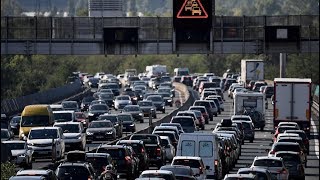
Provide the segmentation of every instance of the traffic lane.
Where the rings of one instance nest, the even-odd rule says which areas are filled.
[[[40,169],[44,167],[48,167],[52,165],[53,164],[50,159],[45,159],[41,160],[37,160],[32,163],[32,169]],[[166,112],[164,113],[157,111],[157,117],[156,119],[152,119],[153,122],[157,121],[161,119],[177,108],[175,106],[171,107],[170,106],[166,106]],[[94,141],[86,145],[86,151],[90,151],[92,150],[101,144],[111,142],[109,141]],[[144,123],[135,122],[136,127],[136,131],[139,131],[144,129],[148,127],[149,125],[149,120],[148,122],[149,117],[145,117],[144,119]],[[176,95],[174,99],[174,103],[178,98],[180,100],[182,95],[181,94],[179,91],[176,91]],[[112,114],[117,114],[121,112],[119,111],[115,111],[113,108],[111,111]],[[131,134],[129,133],[124,132],[123,135],[123,137]],[[86,114],[88,113],[86,112],[85,112]]]

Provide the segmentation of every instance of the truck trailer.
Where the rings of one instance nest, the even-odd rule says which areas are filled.
[[[248,83],[251,81],[264,81],[264,64],[263,60],[248,59],[244,59],[242,60],[241,61],[241,76],[240,80],[247,88]]]
[[[311,111],[312,102],[311,97],[311,79],[287,78],[274,78],[274,94],[273,107],[274,105],[273,120],[274,127],[275,129],[280,122],[296,122],[300,127],[300,129],[304,130],[309,137],[310,133]]]

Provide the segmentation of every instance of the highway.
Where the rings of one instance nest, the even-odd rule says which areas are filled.
[[[269,98],[268,108],[266,111],[266,126],[264,131],[256,130],[255,135],[255,139],[253,143],[246,141],[244,145],[242,145],[242,152],[240,157],[232,171],[228,173],[236,173],[239,168],[250,166],[255,156],[262,156],[267,155],[266,150],[271,148],[273,134],[270,133],[273,129],[273,125],[272,121],[273,115],[273,108]],[[305,169],[306,176],[306,180],[312,180],[319,179],[319,143],[317,138],[319,137],[318,131],[319,127],[319,121],[314,121],[313,119],[311,131],[312,136],[310,140],[310,153],[308,156],[308,161],[307,166]],[[226,92],[224,95],[226,100],[224,105],[225,109],[218,117],[214,117],[214,121],[209,121],[209,125],[207,123],[204,131],[211,132],[217,122],[218,123],[223,118],[228,118],[232,115],[233,111],[232,103],[232,99],[228,98]],[[43,161],[38,161],[33,163],[33,169],[37,169],[50,166],[52,164],[49,160]],[[137,131],[146,128],[148,125],[148,119],[149,118],[145,117],[145,123],[136,123]],[[166,106],[167,109],[165,114],[158,112],[158,119],[154,120],[154,121],[158,120],[166,115],[176,107],[170,107]],[[191,95],[195,96],[195,99],[199,99],[199,94],[195,91],[191,91]],[[181,97],[180,92],[176,91],[176,99]],[[88,145],[90,151],[93,147],[93,144]],[[156,169],[154,166],[149,169]],[[112,111],[112,113],[117,113],[116,111]],[[95,143],[102,143],[100,142],[92,142]]]

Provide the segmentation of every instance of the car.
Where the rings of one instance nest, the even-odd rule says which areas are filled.
[[[75,121],[77,122],[81,122],[84,127],[87,128],[88,124],[89,124],[89,120],[87,119],[85,114],[82,112],[75,112]]]
[[[96,99],[91,102],[89,106],[89,110],[91,106],[96,104],[104,104],[104,105],[107,105],[106,101],[101,99]],[[98,95],[97,95],[98,96]],[[97,98],[98,98],[98,97]]]
[[[99,178],[100,179],[117,179],[117,172],[116,168],[115,163],[112,158],[110,154],[106,153],[86,153],[86,161],[92,164],[93,169],[94,167],[95,173]],[[110,176],[112,177],[109,177]]]
[[[287,126],[291,126],[296,128],[297,130],[301,130],[300,129],[299,125],[295,122],[280,122],[277,127]]]
[[[276,152],[281,151],[289,151],[298,152],[300,156],[300,158],[307,166],[307,157],[306,153],[303,152],[303,148],[301,147],[299,143],[295,142],[274,142],[270,150],[269,151],[268,156],[274,156]]]
[[[253,168],[257,167],[267,169],[271,173],[272,177],[272,179],[276,179],[287,180],[289,179],[289,172],[287,168],[285,166],[281,157],[260,156],[259,156],[260,157],[256,156],[258,157],[255,157],[251,166],[249,167],[251,168]]]
[[[116,165],[117,174],[118,176],[122,176],[125,175],[127,179],[130,179],[135,178],[135,171],[136,165],[131,153],[129,151],[128,147],[124,145],[111,145],[103,144],[96,149],[96,153],[106,153],[110,154],[113,160]]]
[[[274,86],[266,85],[268,86],[264,89],[263,93],[264,93],[266,98],[271,98],[271,97],[274,93]]]
[[[92,96],[87,96],[82,99],[80,107],[81,107],[81,111],[87,111],[91,102],[96,99]]]
[[[173,172],[175,176],[185,175],[194,177],[194,173],[191,167],[190,166],[178,165],[165,165],[160,168],[160,170],[165,170]]]
[[[144,142],[149,158],[149,164],[151,165],[155,165],[159,168],[164,165],[166,161],[165,158],[166,157],[165,153],[166,153],[165,149],[161,144],[161,140],[159,135],[153,134],[134,134],[130,136],[129,140],[141,140]]]
[[[160,136],[162,146],[166,147],[165,148],[166,154],[166,161],[167,159],[170,163],[175,155],[175,151],[176,153],[175,147],[172,143],[169,137],[167,136]]]
[[[63,159],[65,155],[65,142],[64,140],[65,138],[63,134],[62,128],[58,127],[34,127],[33,129],[32,127],[27,138],[23,138],[27,141],[28,149],[34,150],[33,155],[33,159],[40,158],[50,158],[54,162],[59,159]]]
[[[45,178],[43,179],[56,180],[58,179],[56,175],[53,170],[49,169],[44,170],[36,169],[32,169],[28,170],[19,170],[16,174],[16,176],[21,177],[23,177],[27,179],[26,177],[37,176],[41,176]]]
[[[210,121],[213,121],[213,115],[217,116],[217,108],[212,107],[212,103],[211,105],[210,101],[204,100],[196,100],[193,104],[193,106],[203,106],[205,107],[207,112],[209,116]]]
[[[307,153],[307,151],[306,147],[305,147],[301,137],[293,137],[287,136],[289,137],[281,137],[280,139],[278,135],[277,143],[278,142],[295,142],[299,144],[303,151],[306,156]]]
[[[132,147],[134,151],[137,155],[139,159],[139,167],[138,167],[141,171],[149,169],[149,158],[144,144],[143,141],[139,140],[120,140],[115,144],[118,145],[125,145],[130,146]]]
[[[170,96],[172,96],[171,93],[165,92],[158,92],[162,97],[164,101],[166,106],[174,107],[173,106],[173,98]]]
[[[61,104],[62,105],[64,110],[71,110],[76,112],[81,110],[80,109],[77,101],[62,101]]]
[[[192,86],[193,83],[192,78],[191,76],[182,76],[180,82],[187,86]],[[193,13],[195,12],[199,12],[198,10],[193,11],[195,10],[193,10],[194,8],[192,10],[192,14],[193,16],[194,14]],[[201,15],[201,11],[200,9],[200,15]]]
[[[232,120],[230,121],[248,121],[252,123],[253,123],[253,122],[250,116],[246,115],[232,115],[230,119]]]
[[[300,157],[300,156],[299,152],[285,151],[279,151],[275,153],[275,157],[281,157],[283,160],[284,164],[289,171],[289,179],[295,179],[304,180],[305,178],[305,170],[303,162]]]
[[[138,97],[139,98],[136,92],[131,89],[130,91],[126,90],[128,91],[124,91],[120,94],[123,95],[128,95],[130,98],[133,105],[136,105],[138,101]]]
[[[87,83],[88,87],[94,88],[98,88],[98,85],[100,78],[92,77],[88,79],[88,85]]]
[[[237,160],[241,154],[241,143],[239,138],[237,137],[235,132],[231,131],[218,131],[214,133],[219,137],[226,138],[224,139],[229,139],[231,141],[231,145],[232,149],[233,150],[231,155],[232,159],[232,162],[235,163],[237,162]]]
[[[207,177],[206,172],[206,168],[203,162],[201,157],[183,156],[175,156],[172,161],[171,165],[180,165],[189,166],[192,170],[194,172],[194,176],[198,178],[196,179],[206,179]]]
[[[282,133],[287,130],[299,130],[297,127],[293,126],[281,126],[276,128],[276,132],[274,134],[274,139],[273,137],[274,141],[276,141],[277,137],[280,133]]]
[[[15,139],[14,138],[14,136],[12,132],[11,132],[7,129],[1,129],[1,141],[7,141]]]
[[[115,140],[116,138],[116,130],[114,127],[112,122],[108,120],[99,120],[95,121],[92,121],[86,130],[87,140],[88,142],[100,140]]]
[[[98,117],[102,114],[109,113],[109,107],[105,104],[95,104],[89,107],[88,116],[89,122],[91,122],[98,119]]]
[[[156,109],[156,108],[153,103],[152,101],[142,100],[144,101],[139,101],[138,104],[144,115],[145,116],[149,117],[150,114],[153,118],[157,118]]]
[[[117,134],[117,137],[120,138],[121,138],[123,134],[123,130],[122,121],[117,118],[119,117],[115,114],[103,114],[99,116],[98,119],[99,120],[108,120],[112,122]]]
[[[132,133],[136,131],[136,127],[134,121],[134,119],[131,114],[123,113],[117,115],[118,118],[122,123],[123,132],[132,132]]]
[[[116,97],[114,101],[114,106],[115,110],[123,109],[126,105],[131,105],[132,103],[131,99],[129,95],[120,95]]]
[[[257,176],[253,174],[226,174],[223,180],[235,180],[239,179],[252,180],[258,180]]]
[[[172,126],[177,127],[178,131],[179,131],[179,135],[182,133],[184,133],[184,131],[180,123],[161,123],[160,126]]]
[[[243,132],[244,136],[244,140],[249,140],[251,144],[252,142],[253,144],[253,142],[255,138],[255,132],[253,123],[245,121],[238,121],[236,120],[231,122],[240,122],[242,123],[244,134]]]
[[[307,135],[304,130],[287,130],[283,132],[285,133],[289,133],[293,134],[291,133],[297,134],[302,138],[304,145],[305,146],[307,150],[307,154],[309,154],[309,147],[310,145],[309,140],[307,136]]]
[[[169,131],[174,132],[176,137],[178,138],[180,134],[179,129],[178,131],[178,127],[174,126],[163,126],[159,125],[161,126],[155,126],[152,133],[156,132],[157,131]]]
[[[256,81],[253,86],[252,91],[259,92],[261,86],[265,86],[268,84],[266,82],[262,81]]]
[[[173,172],[165,170],[147,170],[143,171],[140,175],[139,178],[149,178],[147,179],[156,178],[162,178],[166,180],[176,180],[176,179]]]
[[[12,130],[14,134],[19,134],[20,123],[21,121],[21,116],[15,116],[11,118],[10,122],[11,130]]]
[[[62,129],[64,137],[65,137],[64,142],[65,140],[65,145],[66,149],[79,150],[85,150],[86,144],[86,137],[85,130],[81,122],[62,122],[60,123],[56,123],[52,126],[55,127],[59,127]]]
[[[171,131],[156,131],[151,134],[156,134],[160,136],[165,136],[169,137],[169,138],[171,141],[174,147],[176,148],[178,143],[179,137],[175,132]]]
[[[65,110],[61,111],[54,111],[53,113],[54,117],[54,121],[57,122],[71,122],[75,121],[75,111],[71,110]]]
[[[189,116],[175,116],[171,119],[170,123],[177,123],[181,124],[182,127],[184,132],[189,133],[193,133],[194,131],[198,131],[199,129],[196,125],[193,118]]]
[[[209,122],[209,115],[205,107],[203,106],[191,106],[189,107],[189,111],[191,111],[196,110],[201,111],[202,115],[203,116],[205,120],[205,124],[208,124]]]
[[[109,107],[112,107],[113,106],[114,94],[112,93],[101,93],[98,95],[98,99],[100,100],[104,100]]]
[[[129,114],[133,115],[132,116],[135,120],[141,122],[139,123],[143,123],[144,121],[144,115],[139,105],[128,105],[124,107],[122,111],[123,112]]]
[[[17,140],[13,140],[9,141],[3,141],[2,143],[6,144],[7,148],[11,151],[11,162],[19,166],[19,167],[23,167],[25,169],[31,169],[32,167],[32,162],[33,150],[29,149],[28,148],[27,144],[25,141]]]
[[[204,123],[202,122],[200,123],[199,119],[197,117],[196,113],[192,111],[180,111],[175,115],[178,116],[189,116],[193,118],[195,122],[196,126],[197,126],[203,130],[204,130]]]
[[[251,174],[256,175],[258,179],[271,180],[272,180],[271,174],[267,169],[254,167],[255,168],[239,168],[237,172],[237,174]]]
[[[161,95],[153,95],[149,96],[145,99],[148,100],[149,100],[153,102],[154,106],[155,106],[157,111],[162,111],[162,113],[165,113],[165,103]]]
[[[60,179],[96,179],[97,177],[96,172],[95,174],[94,169],[91,164],[92,163],[78,161],[74,162],[70,162],[66,161],[67,162],[62,162],[57,168],[55,172],[56,176]]]

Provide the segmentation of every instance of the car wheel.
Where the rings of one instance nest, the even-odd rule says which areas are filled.
[[[216,112],[215,117],[217,117],[217,113]]]
[[[261,126],[260,131],[263,131],[264,129],[264,127],[262,127]]]
[[[250,139],[250,143],[253,143],[254,139]]]
[[[165,110],[163,110],[162,113],[165,113]]]

